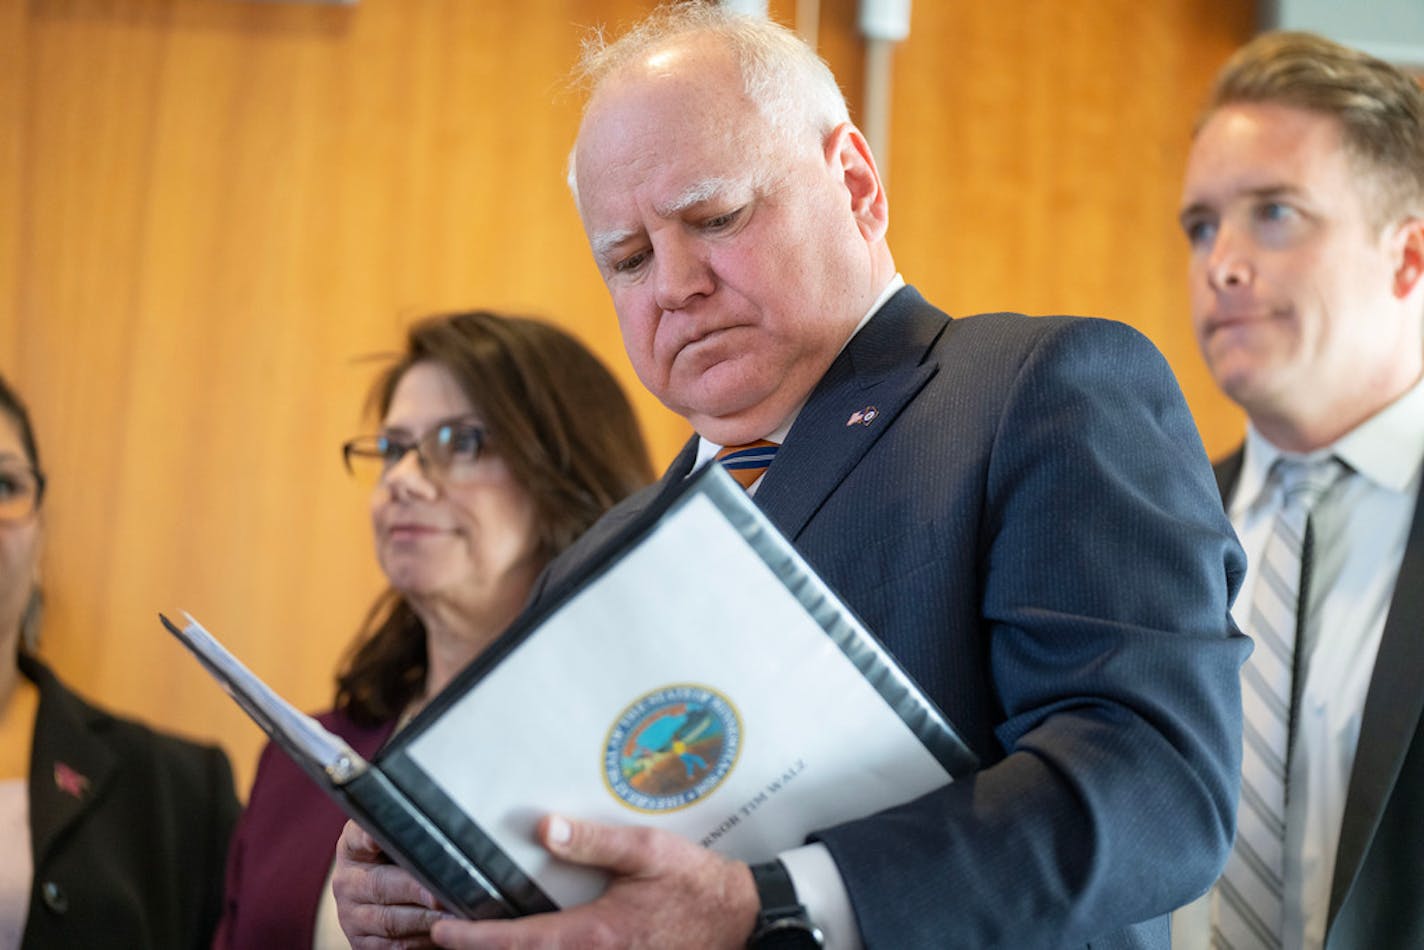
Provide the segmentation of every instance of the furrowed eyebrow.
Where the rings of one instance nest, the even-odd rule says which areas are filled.
[[[728,191],[732,190],[736,183],[724,178],[709,178],[692,184],[671,200],[664,204],[655,206],[654,211],[661,217],[673,217],[694,206],[717,197]]]
[[[639,233],[631,229],[621,229],[601,232],[593,236],[590,242],[595,257],[601,261],[606,260],[611,253],[618,247]]]
[[[746,183],[716,176],[696,182],[668,201],[654,206],[653,211],[659,218],[672,218],[697,205],[712,200]],[[634,229],[613,229],[594,234],[590,240],[591,249],[598,261],[606,261],[618,247],[638,235],[641,231]]]

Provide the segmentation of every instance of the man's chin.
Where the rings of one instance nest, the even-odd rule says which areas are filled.
[[[701,423],[715,424],[717,420],[737,420],[756,413],[775,393],[774,387],[752,386],[737,374],[725,373],[719,377],[704,373],[693,385],[671,387],[662,402],[671,410],[697,426]]]
[[[1232,401],[1249,414],[1263,410],[1272,405],[1278,397],[1282,382],[1264,367],[1253,364],[1235,364],[1213,370],[1213,375],[1221,391]]]
[[[691,410],[683,414],[698,434],[720,445],[737,445],[752,442],[765,437],[779,426],[783,420],[775,412],[760,404],[752,407],[714,412]]]
[[[777,428],[800,402],[791,391],[795,386],[795,379],[783,376],[768,380],[769,373],[737,371],[752,369],[744,363],[738,365],[732,361],[725,361],[698,376],[692,384],[682,387],[672,385],[662,402],[671,410],[689,421],[698,433],[720,445],[741,444],[762,438]]]
[[[1225,341],[1218,341],[1218,345],[1208,347],[1204,353],[1209,370],[1218,387],[1234,400],[1238,401],[1263,388],[1270,388],[1273,381],[1289,363],[1289,354],[1282,352],[1281,347],[1265,345],[1265,341],[1250,345],[1225,345]]]

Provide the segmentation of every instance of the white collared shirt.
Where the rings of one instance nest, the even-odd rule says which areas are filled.
[[[817,843],[800,847],[779,855],[788,870],[799,899],[811,920],[823,933],[827,950],[861,950],[862,943],[844,883],[828,850],[824,845]],[[841,346],[842,350],[894,294],[906,285],[903,277],[897,272]],[[784,440],[804,404],[804,401],[774,430],[762,437],[779,444]],[[724,447],[699,436],[698,454],[693,467],[694,472]],[[761,482],[760,478],[747,489],[753,496]]]
[[[1283,947],[1315,950],[1323,945],[1340,830],[1365,701],[1419,491],[1424,450],[1424,383],[1423,379],[1386,408],[1310,458],[1337,455],[1352,471],[1322,498],[1312,514],[1314,564],[1306,624],[1298,649],[1303,682],[1288,781]],[[1267,487],[1267,474],[1282,453],[1253,428],[1248,428],[1242,471],[1227,513],[1248,556],[1248,569],[1232,613],[1243,630],[1258,576],[1255,567],[1281,503],[1280,493]],[[1209,896],[1177,912],[1173,921],[1173,947],[1202,950],[1210,944]]]

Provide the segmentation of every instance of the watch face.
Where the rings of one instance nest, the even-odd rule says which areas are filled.
[[[754,950],[818,950],[824,946],[822,933],[803,917],[784,917],[763,923],[748,945]]]

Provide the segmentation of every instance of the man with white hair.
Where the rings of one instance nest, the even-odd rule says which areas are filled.
[[[951,321],[899,278],[886,239],[889,206],[872,156],[823,62],[783,27],[696,4],[664,10],[588,61],[592,86],[570,167],[580,214],[640,381],[698,432],[659,484],[617,509],[549,568],[545,590],[597,557],[611,533],[727,445],[776,444],[774,462],[752,489],[757,503],[942,709],[984,764],[978,773],[892,810],[816,832],[807,844],[753,869],[664,832],[546,816],[539,839],[559,859],[609,870],[609,889],[589,904],[515,921],[448,921],[409,875],[385,864],[371,839],[352,824],[340,843],[335,885],[344,927],[358,948],[431,938],[446,947],[789,947],[1166,946],[1166,913],[1207,888],[1228,853],[1237,787],[1240,665],[1247,647],[1227,615],[1242,564],[1191,418],[1162,356],[1133,329],[1107,321],[994,314]]]

